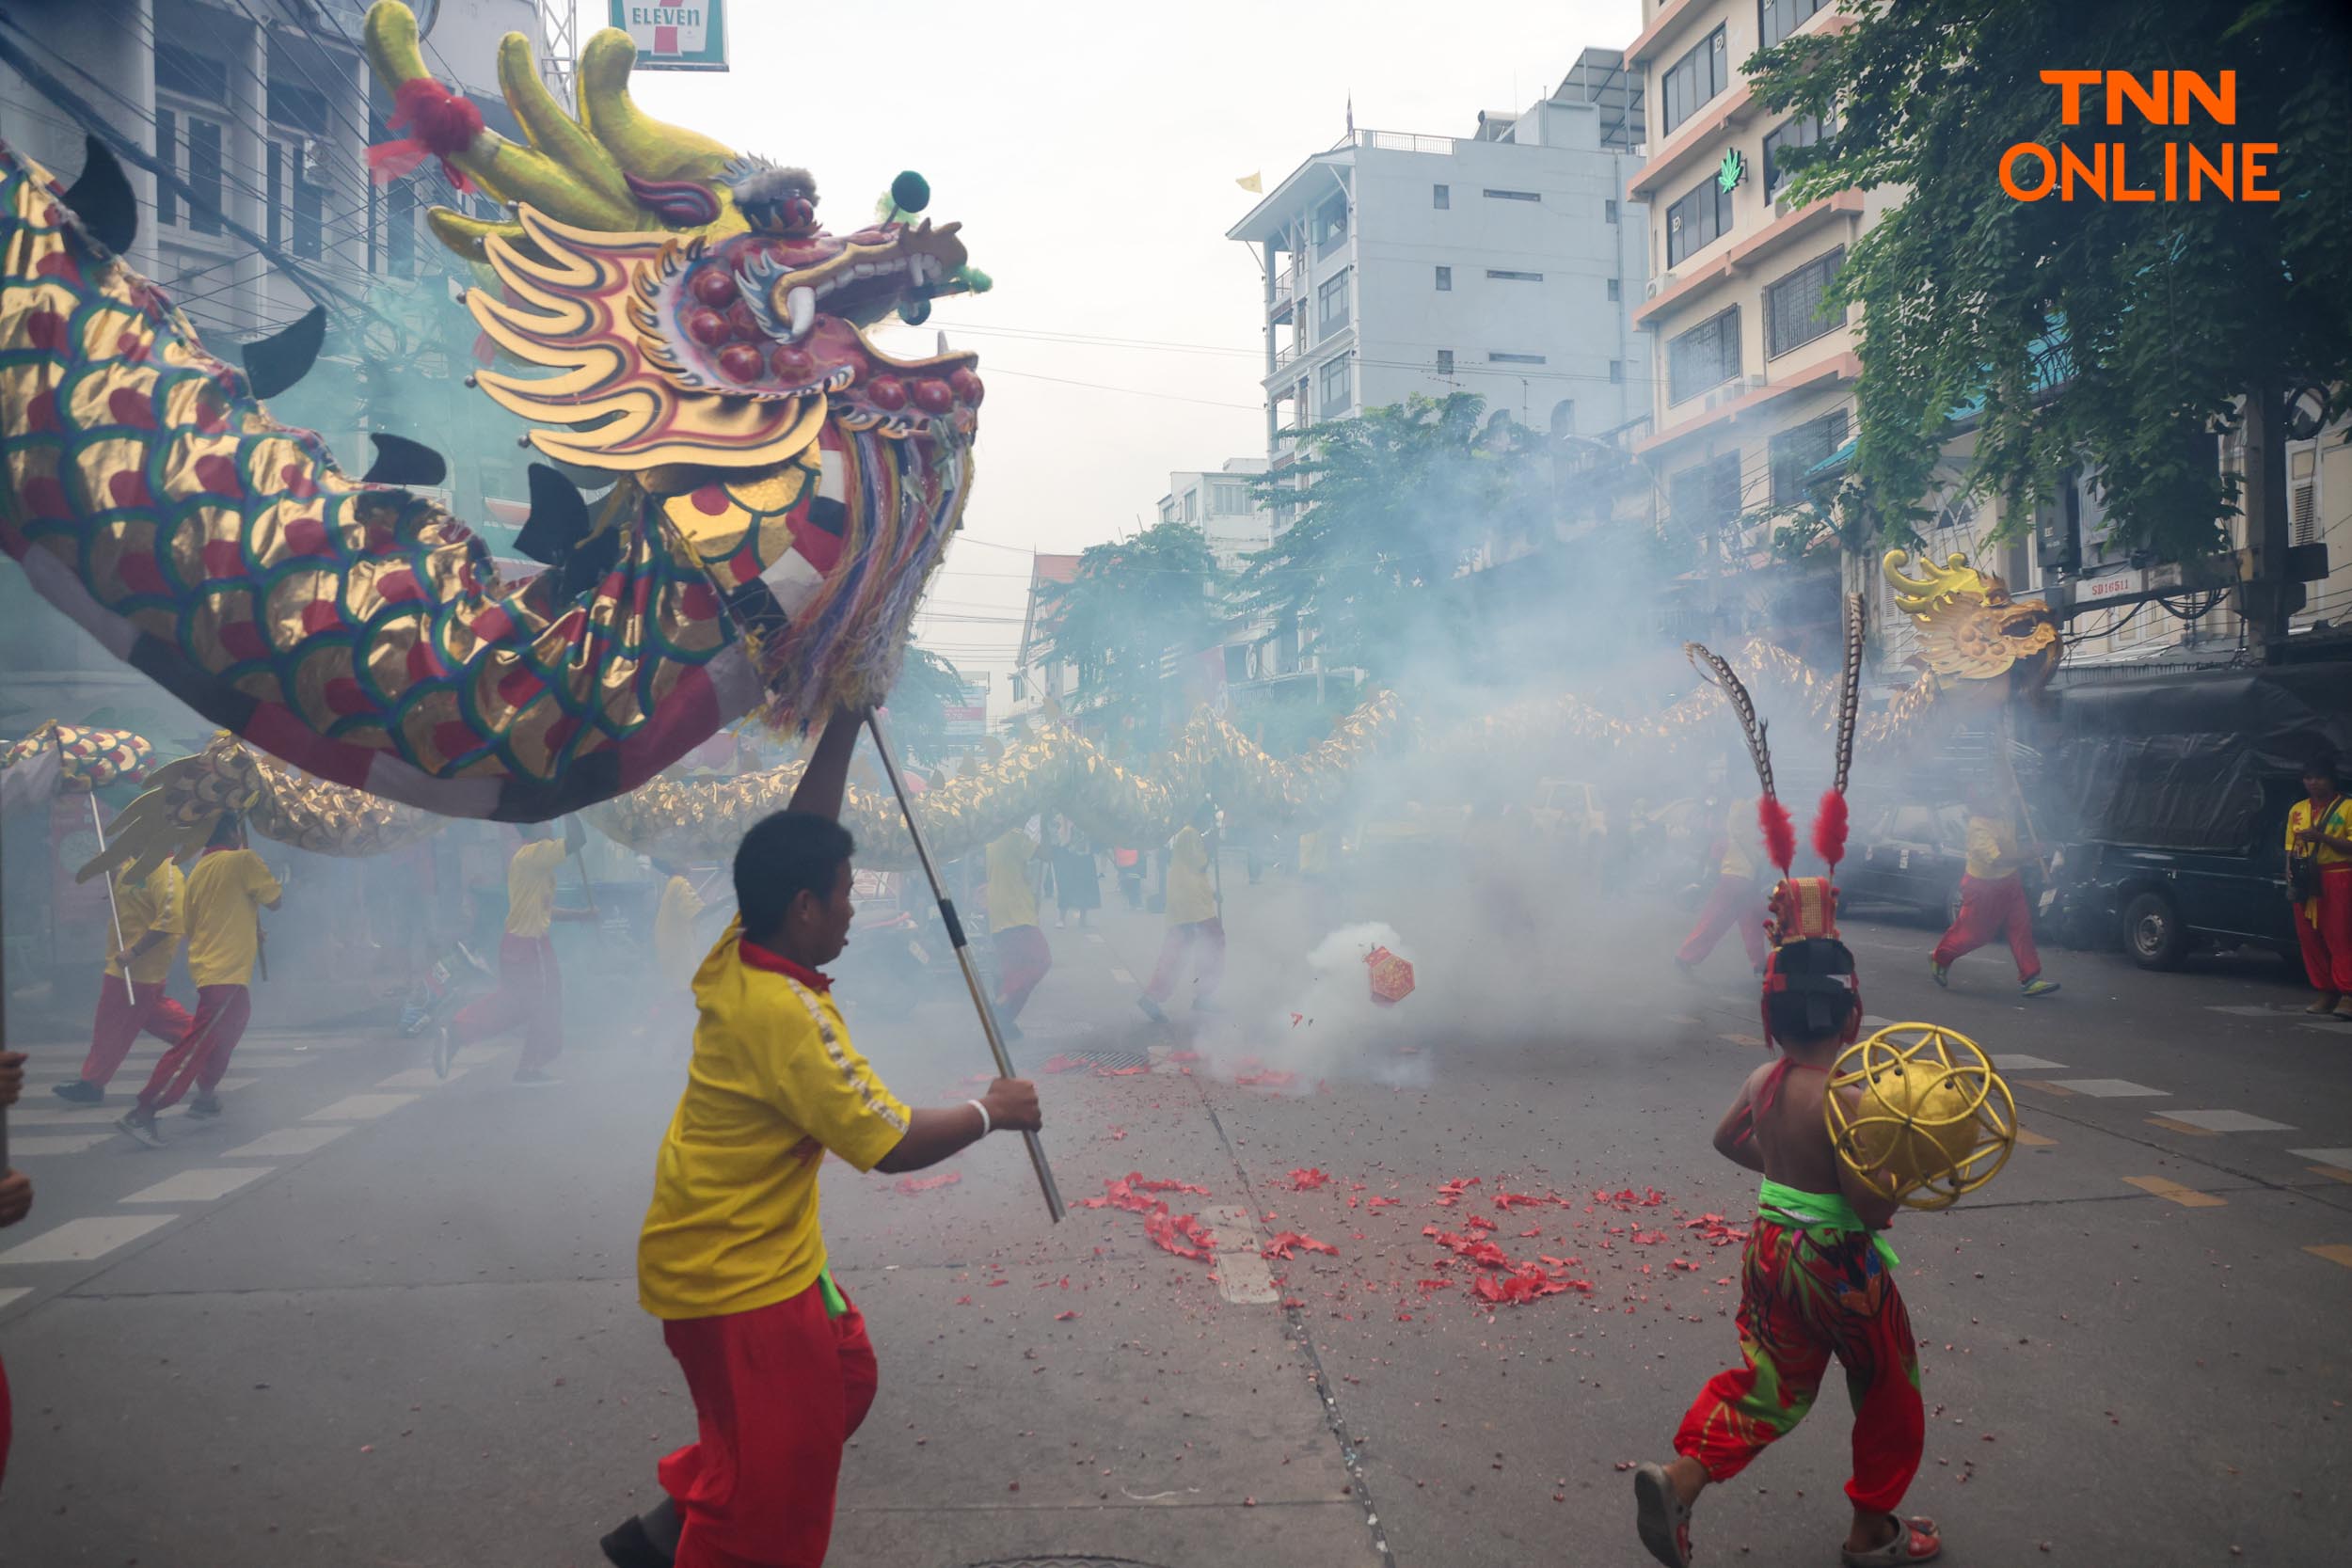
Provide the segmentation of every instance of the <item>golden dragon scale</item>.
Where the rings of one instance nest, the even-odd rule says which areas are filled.
[[[965,503],[980,387],[969,355],[893,360],[862,329],[894,312],[918,320],[935,295],[985,288],[951,226],[914,221],[929,188],[902,174],[881,218],[837,236],[817,223],[815,182],[642,116],[626,90],[635,46],[609,29],[582,49],[577,118],[547,94],[519,33],[501,45],[500,78],[531,144],[509,143],[423,69],[410,12],[388,0],[366,18],[370,59],[428,153],[510,206],[512,222],[485,223],[437,209],[434,229],[477,267],[468,307],[516,371],[479,377],[484,392],[532,420],[540,452],[611,482],[594,509],[550,467],[548,570],[508,581],[479,537],[425,495],[346,475],[316,435],[278,424],[262,403],[251,352],[241,370],[208,351],[163,291],[121,261],[134,215],[120,170],[97,148],[73,189],[0,148],[0,542],[49,600],[198,712],[316,779],[450,816],[544,819],[644,784],[721,726],[756,709],[780,724],[881,699],[895,677],[908,620]]]

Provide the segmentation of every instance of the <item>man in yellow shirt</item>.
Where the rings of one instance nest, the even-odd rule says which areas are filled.
[[[1215,828],[1215,808],[1204,805],[1172,841],[1167,882],[1167,931],[1152,976],[1137,1000],[1138,1006],[1156,1022],[1167,1022],[1164,1007],[1188,969],[1194,976],[1193,1011],[1216,1011],[1214,997],[1222,976],[1226,947],[1220,911],[1211,873],[1211,855],[1203,831]]]
[[[593,920],[593,911],[557,906],[556,878],[564,861],[584,843],[584,832],[577,819],[566,820],[563,841],[555,840],[545,823],[519,824],[523,842],[510,861],[508,871],[508,913],[500,949],[500,987],[464,1008],[438,1033],[434,1066],[444,1077],[458,1049],[521,1025],[525,1031],[524,1047],[514,1080],[519,1084],[547,1084],[555,1081],[548,1068],[562,1051],[561,985],[555,951],[549,933],[553,920]]]
[[[1709,956],[1724,933],[1736,927],[1753,971],[1762,975],[1770,951],[1764,931],[1768,915],[1763,891],[1758,887],[1758,858],[1752,847],[1761,835],[1756,797],[1734,799],[1725,810],[1717,862],[1717,877],[1696,924],[1674,958],[1677,967],[1687,975]]]
[[[990,843],[987,850],[988,911],[992,941],[999,960],[1000,977],[994,1005],[1000,1026],[1009,1039],[1022,1037],[1016,1020],[1032,993],[1053,967],[1053,954],[1040,926],[1036,896],[1030,879],[1030,863],[1047,853],[1018,825]]]
[[[134,1108],[116,1122],[119,1129],[151,1148],[164,1146],[154,1124],[157,1114],[176,1103],[193,1084],[199,1089],[187,1114],[204,1118],[221,1114],[215,1091],[250,1018],[250,982],[261,942],[259,911],[277,909],[283,891],[260,857],[246,846],[242,820],[235,813],[225,813],[215,822],[206,847],[187,879],[185,905],[189,971],[198,990],[198,1008],[185,1033],[159,1060]]]
[[[189,1012],[166,993],[165,983],[184,931],[185,878],[174,861],[165,860],[140,881],[130,881],[125,868],[115,871],[114,911],[125,947],[106,961],[92,1025],[90,1047],[78,1079],[53,1088],[60,1099],[78,1104],[101,1104],[106,1088],[142,1029],[171,1045],[184,1037],[192,1022]]]
[[[2307,798],[2292,805],[2285,827],[2285,847],[2288,857],[2309,857],[2317,875],[2316,896],[2291,906],[2308,979],[2317,995],[2307,1010],[2316,1015],[2341,1012],[2351,1018],[2352,976],[2352,801],[2344,797],[2334,758],[2322,755],[2306,764],[2303,780]]]
[[[1931,976],[1939,986],[1947,986],[1949,967],[1958,958],[2004,937],[2016,963],[2023,995],[2031,998],[2057,993],[2060,984],[2043,977],[2032,929],[2033,911],[2021,874],[2029,858],[2020,850],[2017,832],[2005,800],[1988,785],[1972,789],[1968,800],[1966,865],[1960,885],[1961,906],[1957,916],[1931,955]]]
[[[818,1568],[827,1554],[841,1455],[875,1396],[878,1367],[860,1315],[832,1278],[818,1215],[818,1171],[828,1151],[860,1171],[911,1172],[944,1161],[993,1131],[1035,1130],[1041,1124],[1033,1085],[1000,1078],[982,1099],[949,1108],[909,1110],[855,1049],[820,966],[841,954],[851,925],[851,836],[836,820],[861,716],[844,711],[829,723],[787,809],[753,826],[733,863],[739,918],[704,959],[692,982],[700,1014],[687,1084],[657,1158],[653,1195],[637,1252],[641,1306],[659,1320],[695,1403],[699,1439],[659,1463],[664,1503],[610,1533],[601,1544],[620,1568]]]
[[[687,998],[693,976],[709,945],[708,938],[695,929],[708,907],[683,867],[665,861],[656,861],[654,867],[667,878],[659,897],[653,922],[653,943],[658,980],[635,1032],[639,1039],[656,1032],[668,1038],[684,1038],[689,1013]]]

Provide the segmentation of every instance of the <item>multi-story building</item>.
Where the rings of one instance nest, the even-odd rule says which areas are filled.
[[[1243,570],[1250,554],[1263,549],[1273,541],[1272,511],[1263,505],[1257,486],[1269,468],[1263,458],[1228,458],[1218,470],[1170,473],[1168,492],[1160,499],[1157,510],[1162,522],[1197,526],[1203,531],[1220,571],[1232,577]]]
[[[1042,603],[1048,584],[1068,584],[1075,579],[1080,557],[1074,554],[1033,554],[1031,578],[1025,603],[1023,629],[1015,665],[1009,681],[1009,699],[1003,721],[1009,727],[1041,720],[1058,719],[1076,690],[1076,664],[1052,656],[1044,622],[1049,613]]]
[[[1294,458],[1298,430],[1421,395],[1470,391],[1534,429],[1597,436],[1649,412],[1647,360],[1629,318],[1645,271],[1645,212],[1623,198],[1642,135],[1641,111],[1611,51],[1588,51],[1557,89],[1519,114],[1481,113],[1473,134],[1460,137],[1359,130],[1297,166],[1227,233],[1256,251],[1264,274],[1264,389],[1269,465],[1277,472]]]
[[[1806,476],[1843,447],[1852,431],[1851,398],[1859,370],[1853,312],[1825,309],[1822,296],[1852,242],[1901,192],[1845,193],[1799,206],[1787,191],[1786,151],[1819,140],[1826,129],[1815,119],[1767,114],[1738,67],[1758,49],[1791,36],[1850,25],[1825,0],[1643,0],[1644,27],[1624,54],[1645,83],[1649,155],[1628,184],[1627,198],[1648,207],[1646,279],[1632,316],[1649,341],[1655,405],[1653,428],[1632,449],[1656,476],[1666,529],[1700,575],[1739,573],[1745,594],[1773,594],[1778,587],[1752,570],[1767,562],[1772,514],[1806,502]]]

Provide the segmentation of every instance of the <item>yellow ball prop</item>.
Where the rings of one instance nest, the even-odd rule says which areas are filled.
[[[1842,1052],[1833,1067],[1824,1099],[1826,1123],[1840,1160],[1869,1186],[1908,1208],[1939,1211],[1989,1182],[2008,1160],[2016,1139],[2016,1112],[2010,1092],[1975,1041],[1928,1022],[1889,1024]]]

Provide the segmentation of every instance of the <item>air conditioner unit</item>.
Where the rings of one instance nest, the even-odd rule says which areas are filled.
[[[1749,390],[1761,389],[1769,384],[1765,374],[1758,372],[1747,374],[1744,378],[1744,389]]]
[[[1784,217],[1799,209],[1802,204],[1795,199],[1791,192],[1785,190],[1773,197],[1772,205],[1774,218]]]

